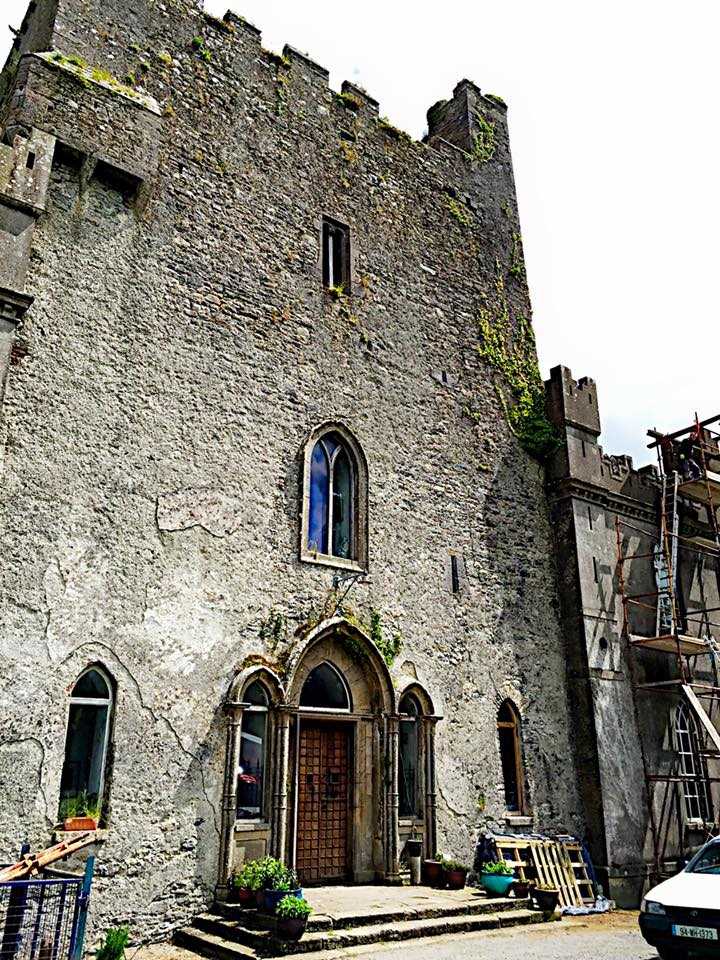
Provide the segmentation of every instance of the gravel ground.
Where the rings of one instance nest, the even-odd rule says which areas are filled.
[[[566,918],[559,922],[543,925],[443,937],[304,955],[304,960],[342,960],[464,960],[564,960],[657,960],[657,953],[645,943],[639,931],[636,912],[618,911],[612,914],[594,917]],[[197,960],[195,954],[166,944],[127,951],[127,960]]]

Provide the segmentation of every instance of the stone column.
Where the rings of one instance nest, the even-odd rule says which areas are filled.
[[[220,901],[227,898],[227,883],[233,864],[233,848],[237,801],[237,780],[240,760],[241,730],[244,703],[228,702],[224,707],[227,714],[226,741],[226,758],[222,805],[221,831],[216,896]]]
[[[272,835],[271,842],[275,857],[285,862],[288,831],[288,786],[290,731],[290,714],[284,710],[278,710],[276,717],[277,728],[276,747],[277,751],[275,761],[276,773],[271,824],[272,828]]]
[[[434,717],[427,717],[423,722],[425,741],[425,851],[427,858],[434,858],[437,848],[436,811],[435,747],[435,727],[438,719]]]
[[[386,879],[390,882],[398,882],[400,869],[399,860],[399,812],[398,767],[399,719],[395,715],[387,718],[387,729],[389,764],[388,800],[387,811],[387,836],[388,840],[387,859],[388,870]]]

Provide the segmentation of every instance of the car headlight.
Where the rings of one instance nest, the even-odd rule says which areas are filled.
[[[649,914],[661,915],[665,915],[666,913],[665,907],[659,902],[648,900],[643,900],[641,906],[641,912]]]

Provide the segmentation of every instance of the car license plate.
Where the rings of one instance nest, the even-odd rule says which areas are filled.
[[[707,928],[673,924],[672,929],[673,936],[683,937],[701,940],[718,940],[718,930],[714,928]]]

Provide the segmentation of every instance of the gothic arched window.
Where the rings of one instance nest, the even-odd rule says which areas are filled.
[[[366,554],[366,491],[366,472],[363,458],[358,446],[345,431],[338,427],[314,434],[306,453],[305,505],[303,520],[303,558],[344,565],[364,566]]]
[[[266,764],[267,730],[269,699],[266,689],[258,679],[249,684],[242,697],[243,703],[247,704],[242,711],[240,753],[237,786],[237,819],[260,819],[264,812],[264,776]]]
[[[418,700],[412,693],[407,693],[400,699],[399,710],[400,715],[399,734],[399,762],[398,766],[399,782],[399,817],[416,817],[420,812],[421,726],[420,721],[422,710]]]
[[[80,675],[71,692],[60,793],[60,815],[62,819],[74,816],[89,816],[97,819],[101,816],[113,698],[112,687],[109,677],[98,666],[92,666]]]
[[[334,666],[327,662],[323,662],[312,670],[305,681],[300,695],[300,706],[307,709],[349,712],[351,708],[350,694],[344,678]]]
[[[701,821],[705,823],[712,822],[712,815],[707,766],[701,752],[696,722],[685,703],[681,703],[676,710],[674,728],[676,747],[679,759],[679,773],[683,777],[682,784],[686,816],[688,820]]]
[[[525,781],[523,761],[520,718],[516,706],[509,700],[505,700],[500,706],[497,721],[506,810],[510,813],[525,813]]]

